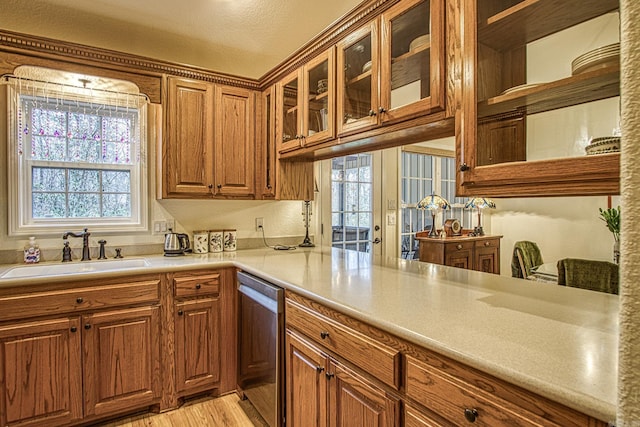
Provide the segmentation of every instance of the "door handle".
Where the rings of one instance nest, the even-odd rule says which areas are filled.
[[[377,244],[381,243],[381,239],[376,237],[372,242],[373,244]]]

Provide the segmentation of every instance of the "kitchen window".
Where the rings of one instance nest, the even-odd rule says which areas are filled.
[[[146,99],[135,93],[127,93],[12,77],[7,79],[11,136],[9,140],[9,219],[10,233],[15,235],[43,233],[86,227],[103,231],[147,230],[147,191],[144,171]],[[85,77],[85,84],[92,79]]]

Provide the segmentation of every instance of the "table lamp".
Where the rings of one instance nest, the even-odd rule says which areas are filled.
[[[436,230],[435,221],[435,217],[438,210],[444,210],[450,208],[450,204],[447,200],[440,196],[432,193],[431,195],[427,196],[420,201],[417,205],[417,209],[424,210],[430,210],[432,217],[432,226],[430,231],[427,237],[433,238],[438,236]]]
[[[465,208],[477,208],[478,212],[478,225],[474,229],[474,235],[481,236],[485,234],[482,227],[481,218],[481,214],[482,210],[486,208],[495,209],[496,207],[494,201],[488,198],[482,197],[471,198],[465,205]]]

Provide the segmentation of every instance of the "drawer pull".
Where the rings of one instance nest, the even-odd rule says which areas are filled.
[[[91,324],[86,324],[85,323],[84,328],[87,330],[91,329]]]
[[[463,245],[461,244],[459,244],[455,247],[459,250],[461,250],[463,247]]]
[[[83,299],[82,297],[78,297],[76,300],[77,303],[79,304],[83,303]]]
[[[324,371],[324,367],[320,366],[318,366],[317,365],[316,370],[318,373],[322,373]]]
[[[320,331],[320,336],[323,340],[329,337],[329,332],[323,331],[321,333]]]
[[[182,316],[184,314],[183,310],[178,310],[177,314],[180,316]]]
[[[328,373],[325,373],[327,380],[330,380],[336,375],[333,373],[326,372]]]
[[[195,286],[195,287],[197,290],[201,289],[202,285],[199,283],[198,282]]]
[[[473,409],[466,408],[464,411],[464,415],[466,420],[471,423],[474,423],[478,417],[478,413],[476,409],[472,408]]]
[[[74,333],[78,330],[77,329],[75,326],[72,326],[70,329],[71,332]]]

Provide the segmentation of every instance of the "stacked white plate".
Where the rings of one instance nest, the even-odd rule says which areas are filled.
[[[612,65],[619,63],[620,49],[620,43],[616,43],[598,48],[579,56],[572,61],[572,75],[578,74],[595,69]]]
[[[430,34],[426,34],[418,37],[411,41],[409,48],[410,51],[413,51],[421,47],[426,45],[429,46],[430,44]]]
[[[611,136],[609,137],[603,137],[593,138],[588,146],[585,147],[586,155],[594,155],[599,154],[619,152],[620,150],[620,136]]]
[[[502,95],[504,95],[520,91],[538,86],[543,83],[531,83],[527,84],[524,84],[512,87],[507,89],[502,92]]]

